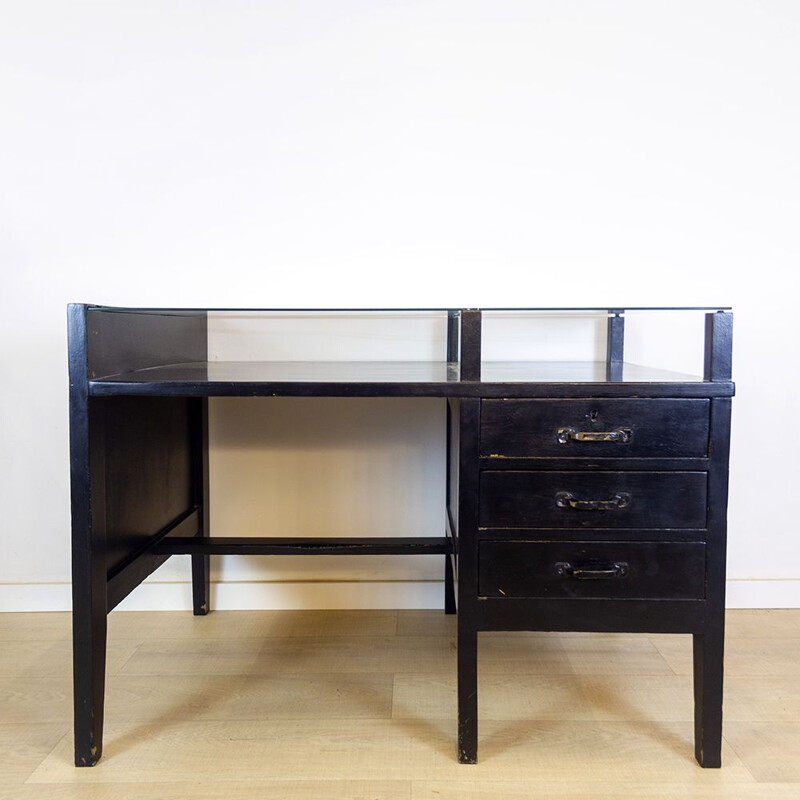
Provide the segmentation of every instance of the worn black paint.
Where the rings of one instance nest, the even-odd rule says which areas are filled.
[[[615,310],[609,317],[607,323],[606,377],[607,381],[618,381],[622,380],[624,356],[624,317],[621,311]]]
[[[69,307],[70,443],[72,494],[75,764],[92,765],[101,757],[107,613],[171,554],[191,554],[194,613],[209,612],[209,554],[370,553],[432,553],[445,556],[445,610],[458,610],[458,760],[474,764],[478,747],[477,703],[478,633],[490,630],[551,630],[684,633],[694,635],[696,759],[704,766],[720,766],[727,479],[731,398],[731,314],[719,312],[706,315],[705,380],[674,379],[640,370],[635,381],[623,382],[624,309],[610,309],[605,381],[590,364],[580,381],[572,364],[560,372],[572,380],[531,379],[536,365],[482,365],[492,380],[481,381],[481,310],[448,310],[446,351],[436,364],[220,364],[207,361],[207,310],[112,309],[75,304]],[[208,398],[214,396],[266,396],[447,397],[447,493],[442,538],[344,539],[219,538],[209,535]],[[558,426],[593,432],[631,428],[630,442],[557,442]],[[631,493],[624,508],[589,511],[558,507],[554,497],[561,490],[578,499],[602,501],[619,492]]]
[[[568,400],[552,398],[535,400],[483,400],[481,435],[481,454],[507,457],[603,458],[701,458],[707,456],[709,424],[709,399],[638,399]],[[623,443],[611,441],[575,441],[559,442],[558,431],[569,427],[580,432],[602,432],[625,429],[630,431],[630,441]]]
[[[479,551],[479,595],[499,597],[677,599],[703,599],[705,592],[705,543],[592,541],[514,541],[481,541]],[[584,580],[559,574],[554,565],[565,562],[584,569],[606,569],[618,562],[627,565],[624,576]]]
[[[447,537],[368,537],[364,538],[334,537],[204,537],[190,536],[176,537],[168,536],[153,546],[153,552],[167,554],[257,555],[299,555],[303,554],[324,555],[346,554],[353,555],[383,555],[387,554],[426,555],[449,554],[452,549],[451,540]]]
[[[107,624],[107,582],[105,562],[106,541],[104,416],[102,401],[88,398],[86,310],[83,306],[71,305],[68,310],[70,426],[70,457],[72,524],[72,604],[74,728],[74,758],[76,766],[94,766],[102,755]]]
[[[198,510],[199,518],[195,536],[206,538],[210,536],[209,445],[208,398],[189,398],[189,420],[190,458],[192,473],[192,492],[193,502]],[[193,609],[194,616],[202,616],[210,612],[210,554],[205,551],[191,554]]]
[[[480,490],[480,527],[599,528],[702,528],[706,527],[707,477],[705,472],[633,472],[531,471],[502,471],[484,470],[481,475]],[[578,510],[558,505],[557,496],[562,492],[572,494],[576,499],[592,501],[607,501],[621,492],[631,497],[627,506],[608,510]]]

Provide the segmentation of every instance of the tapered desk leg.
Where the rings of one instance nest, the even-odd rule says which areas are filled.
[[[477,669],[478,653],[478,516],[480,400],[464,399],[459,402],[459,471],[458,560],[457,565],[458,587],[458,759],[460,763],[477,763],[478,727]]]
[[[73,586],[72,593],[74,728],[75,766],[94,766],[102,755],[108,602],[106,561],[105,464],[105,413],[103,404],[95,399],[87,404],[85,394],[81,402],[74,402],[71,417],[72,532],[73,536],[72,569]]]
[[[693,635],[694,702],[695,706],[695,755],[700,766],[708,768],[717,768],[721,766],[723,679],[723,664],[724,644],[722,631]]]
[[[95,766],[102,754],[107,627],[106,607],[84,592],[84,596],[76,605],[73,612],[74,728],[75,766]]]
[[[453,574],[452,555],[445,555],[445,567],[444,590],[445,591],[444,606],[445,613],[451,615],[456,613],[456,604],[454,582]]]
[[[458,648],[458,759],[460,763],[471,764],[477,763],[478,723],[477,676],[477,633],[472,625],[459,625]]]
[[[197,537],[206,537],[210,535],[209,526],[209,489],[208,444],[208,398],[196,398],[191,401],[190,414],[192,433],[192,456],[194,500],[200,512]],[[193,603],[193,614],[199,616],[206,615],[210,610],[210,556],[201,554],[193,554],[191,558]]]
[[[209,612],[210,578],[210,557],[207,555],[191,555],[192,577],[193,605],[193,614],[197,616],[205,615]]]

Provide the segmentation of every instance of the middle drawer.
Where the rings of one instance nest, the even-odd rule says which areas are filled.
[[[706,527],[707,472],[605,471],[601,472],[484,470],[480,477],[479,527],[508,528],[682,528],[701,529]]]

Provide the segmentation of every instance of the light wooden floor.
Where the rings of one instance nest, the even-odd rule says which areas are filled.
[[[723,769],[702,771],[693,760],[690,637],[569,634],[481,634],[479,765],[459,766],[455,756],[455,619],[437,611],[365,612],[217,612],[199,619],[187,612],[115,613],[110,617],[105,756],[93,770],[72,767],[69,617],[65,614],[0,614],[0,799],[165,800],[172,798],[291,800],[487,800],[606,798],[800,798],[800,611],[731,611],[728,618]]]

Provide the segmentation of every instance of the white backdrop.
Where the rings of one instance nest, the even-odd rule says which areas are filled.
[[[0,276],[3,296],[0,485],[2,540],[0,609],[64,608],[69,604],[69,532],[65,305],[69,300],[127,305],[253,306],[734,305],[735,380],[729,573],[731,605],[800,606],[800,533],[794,508],[800,439],[792,413],[798,388],[794,301],[798,282],[800,5],[791,1],[594,2],[357,0],[99,2],[30,0],[0,4]],[[330,431],[326,453],[336,466],[349,430],[375,461],[375,480],[352,471],[320,489],[321,476],[295,481],[322,509],[338,498],[339,514],[356,488],[383,509],[345,521],[358,527],[389,524],[401,502],[423,526],[440,493],[437,404],[423,412],[379,403],[356,409],[332,401],[320,410],[276,408],[281,430],[300,434],[312,421]],[[270,566],[244,561],[218,571],[217,605],[429,605],[439,603],[438,565],[374,563],[367,571],[322,562],[277,575]],[[224,402],[215,404],[214,494],[221,520],[230,480],[276,474],[267,457],[256,469],[235,459],[241,413]],[[180,607],[188,602],[185,564],[169,565],[129,599],[127,607]],[[664,332],[631,344],[641,355],[665,358],[691,340]],[[316,514],[278,487],[279,518],[314,527]],[[413,433],[387,464],[384,436],[390,418],[414,423]],[[288,455],[298,476],[307,476],[307,449],[298,441]],[[268,421],[258,433],[266,441],[277,430]]]

